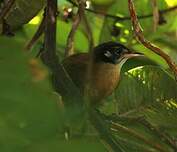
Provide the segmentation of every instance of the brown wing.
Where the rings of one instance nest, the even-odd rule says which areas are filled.
[[[84,89],[85,80],[86,72],[89,61],[89,57],[88,53],[81,53],[79,54],[73,55],[69,57],[66,58],[62,63],[64,67],[74,83],[78,87],[82,90]]]

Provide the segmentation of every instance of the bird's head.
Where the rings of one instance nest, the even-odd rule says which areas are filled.
[[[119,43],[110,41],[110,42],[103,43],[99,45],[96,48],[95,46],[94,53],[94,61],[97,62],[103,62],[117,65],[118,64],[122,65],[127,59],[138,56],[142,56],[142,54],[130,51],[128,48],[123,45]]]

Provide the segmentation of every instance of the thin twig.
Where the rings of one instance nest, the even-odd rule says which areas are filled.
[[[158,26],[159,20],[159,12],[157,4],[157,0],[150,0],[152,1],[153,15],[153,27],[154,33],[156,31]]]
[[[131,17],[127,16],[128,17],[123,17],[112,15],[113,14],[108,14],[104,12],[98,11],[91,9],[89,9],[85,8],[85,10],[91,13],[102,15],[102,16],[110,18],[115,19],[118,21],[126,21],[131,19]],[[177,5],[166,9],[160,10],[159,11],[160,14],[165,14],[169,12],[173,11],[177,9]],[[146,14],[148,15],[137,16],[139,20],[140,19],[144,19],[149,18],[153,16],[153,14]],[[74,2],[71,0],[66,0],[73,4],[73,6],[79,7],[78,6],[75,2]]]
[[[82,18],[83,13],[84,15],[85,1],[81,0],[78,0],[79,5],[78,6],[78,11],[76,16],[73,22],[71,30],[68,36],[66,48],[65,53],[65,57],[66,57],[74,53],[74,38],[76,31],[77,30]]]
[[[93,38],[93,34],[89,23],[86,15],[85,14],[84,12],[83,17],[83,21],[85,25],[86,31],[86,35],[88,39],[89,43],[89,52],[91,53],[93,49],[94,43]]]
[[[8,13],[11,9],[15,2],[15,0],[9,0],[5,6],[3,7],[1,12],[0,13],[0,22],[2,22],[4,18]]]
[[[151,50],[162,57],[167,63],[172,71],[174,72],[175,78],[177,78],[177,65],[172,60],[169,55],[168,55],[158,47],[153,44],[149,41],[145,39],[144,35],[139,22],[137,16],[134,5],[133,0],[128,0],[128,3],[131,19],[134,31],[135,34],[139,41],[147,48]]]
[[[116,114],[111,114],[113,115],[104,115],[104,118],[110,121],[117,122],[123,121],[130,122],[130,123],[140,121],[138,120],[144,119],[144,118],[143,114],[142,116],[120,116]]]
[[[30,50],[37,41],[41,36],[43,33],[45,29],[45,20],[46,22],[45,13],[43,17],[43,18],[37,30],[30,41],[29,41],[25,47],[25,50]]]

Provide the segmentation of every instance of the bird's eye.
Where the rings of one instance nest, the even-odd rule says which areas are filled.
[[[111,57],[112,55],[110,51],[107,51],[103,54],[107,57]]]

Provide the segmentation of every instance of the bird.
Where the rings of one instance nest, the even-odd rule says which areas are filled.
[[[109,41],[98,45],[98,46],[94,47],[92,53],[78,53],[65,58],[62,62],[62,64],[68,74],[73,82],[79,89],[82,95],[84,95],[84,91],[87,85],[88,89],[88,95],[90,104],[95,106],[99,105],[103,103],[103,99],[112,94],[112,93],[118,85],[118,84],[120,80],[120,76],[122,65],[129,59],[135,57],[142,56],[142,54],[141,53],[133,52],[125,46],[124,45],[117,42]],[[90,66],[90,70],[88,70],[89,65],[92,65]]]

